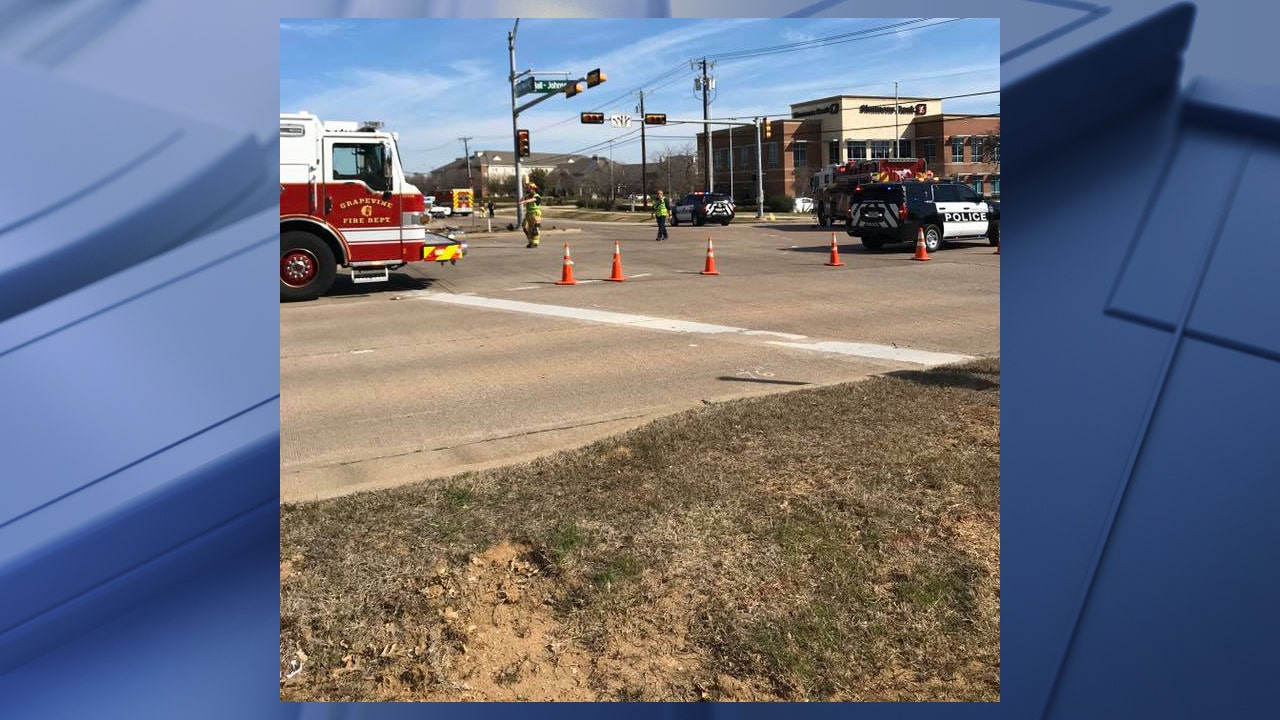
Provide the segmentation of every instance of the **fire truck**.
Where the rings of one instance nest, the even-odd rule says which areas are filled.
[[[452,215],[468,215],[472,214],[473,199],[471,189],[452,189],[437,191],[434,195],[436,205],[449,208]]]
[[[908,179],[932,179],[932,172],[927,170],[925,160],[916,158],[884,158],[868,160],[851,160],[843,164],[830,164],[814,175],[811,180],[813,207],[819,225],[825,227],[847,219],[852,196],[859,184]]]
[[[280,275],[282,301],[311,300],[326,292],[333,283],[338,266],[349,268],[353,283],[387,282],[390,271],[412,262],[436,261],[454,263],[466,254],[466,243],[453,237],[428,232],[424,225],[425,198],[419,189],[407,182],[399,160],[396,133],[381,132],[380,123],[324,122],[311,113],[301,112],[280,115],[280,234],[281,240]]]

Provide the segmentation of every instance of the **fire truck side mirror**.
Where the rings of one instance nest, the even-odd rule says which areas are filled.
[[[389,190],[387,190],[382,193],[382,200],[390,201],[393,197],[393,193]]]

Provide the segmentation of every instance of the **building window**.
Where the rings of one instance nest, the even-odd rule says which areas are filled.
[[[846,152],[848,160],[862,160],[866,159],[866,146],[865,141],[857,140],[846,140]]]
[[[972,162],[983,162],[984,144],[984,139],[980,137],[973,137],[971,140],[971,154]]]
[[[912,157],[911,152],[911,145],[910,140],[898,140],[898,150],[897,157]]]
[[[992,161],[998,165],[1000,161],[1000,145],[998,135],[993,143],[992,152]]]
[[[928,161],[936,161],[937,157],[937,151],[935,139],[930,138],[917,141],[919,142],[921,157]]]
[[[951,163],[961,163],[964,161],[963,154],[963,137],[956,136],[951,138]]]
[[[745,167],[749,166],[749,148],[745,146],[741,148],[739,156],[739,162],[740,166]]]
[[[991,180],[991,195],[998,198],[1000,194],[1000,180],[998,177]]]
[[[978,194],[982,194],[984,182],[982,178],[974,178],[972,186],[974,191]]]
[[[767,144],[767,149],[768,165],[770,168],[774,168],[778,167],[778,142],[772,142]]]
[[[727,167],[729,162],[729,151],[726,149],[720,149],[715,151],[715,164],[721,167]]]
[[[793,165],[798,168],[807,165],[806,150],[806,143],[802,141],[795,141],[793,144]]]
[[[839,140],[831,140],[828,144],[828,163],[832,163],[837,164],[841,162],[840,153],[840,144]]]
[[[871,159],[879,159],[888,158],[889,156],[890,141],[886,140],[871,140]]]

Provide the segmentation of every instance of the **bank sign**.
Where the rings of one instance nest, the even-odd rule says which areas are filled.
[[[879,106],[863,104],[858,109],[861,114],[894,114],[894,106]],[[927,105],[924,103],[919,103],[912,106],[904,105],[897,106],[897,114],[925,115],[927,111]]]
[[[827,114],[839,114],[841,109],[839,102],[832,103],[794,111],[792,118],[801,118]],[[924,102],[912,105],[897,105],[897,114],[903,114],[921,116],[927,114],[927,106]],[[864,104],[858,107],[859,114],[894,114],[894,105],[885,106]]]

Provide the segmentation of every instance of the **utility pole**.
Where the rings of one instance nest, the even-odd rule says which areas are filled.
[[[638,113],[641,120],[642,169],[641,183],[642,187],[642,207],[648,206],[647,183],[647,160],[645,130],[646,124],[644,121],[645,116],[644,105],[644,90],[638,91],[639,99],[639,108]]]
[[[734,171],[733,148],[733,134],[735,128],[731,126],[728,130],[729,134],[729,140],[728,144],[729,156],[728,168],[729,172],[729,196],[734,197]]]
[[[756,217],[758,219],[763,217],[763,204],[764,200],[763,181],[762,159],[761,122],[759,118],[755,118],[756,140],[757,176],[757,210]]]
[[[472,217],[472,224],[474,227],[477,201],[472,173],[471,162],[471,157],[469,151],[469,141],[473,137],[463,137],[458,139],[464,143],[464,154],[466,158],[468,181],[468,187],[471,193]]]
[[[516,102],[515,42],[519,19],[517,18],[512,30],[508,34],[510,71],[509,77],[511,90],[513,141],[513,155],[515,175],[516,201],[516,226],[521,227],[523,217],[521,171],[518,131],[518,116]]]
[[[703,121],[710,120],[709,99],[710,84],[714,79],[707,76],[708,66],[708,62],[705,57],[700,61],[701,69],[700,87],[702,92],[703,108]],[[712,149],[713,149],[710,125],[704,121],[704,133],[707,139],[706,165],[707,169],[706,191],[711,192],[713,188],[713,170]],[[714,61],[709,64],[714,68]]]

